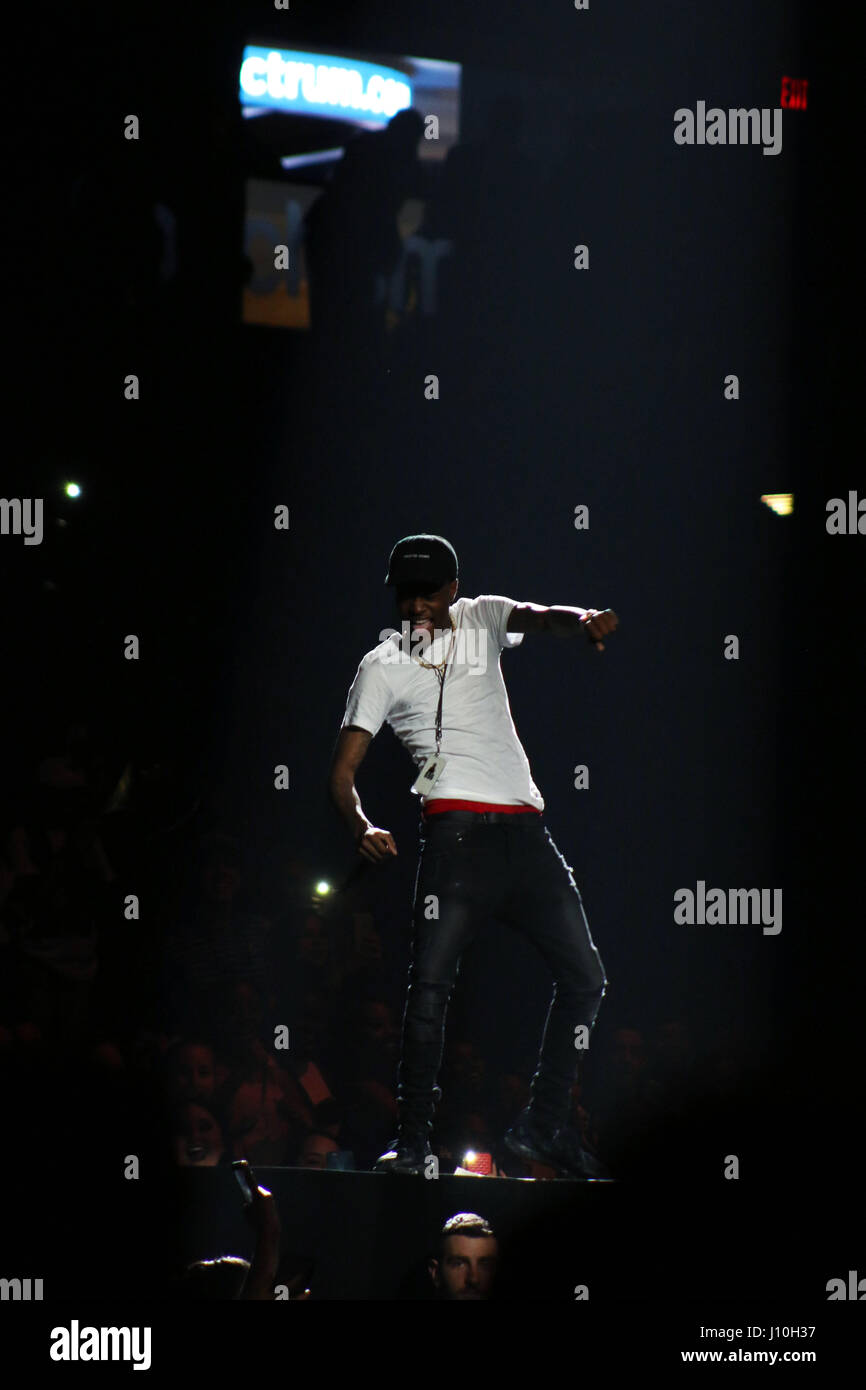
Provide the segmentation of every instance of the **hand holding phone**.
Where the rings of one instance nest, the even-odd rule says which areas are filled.
[[[241,1190],[245,1207],[251,1206],[255,1198],[256,1192],[256,1185],[253,1173],[248,1160],[244,1159],[232,1162],[232,1170]]]

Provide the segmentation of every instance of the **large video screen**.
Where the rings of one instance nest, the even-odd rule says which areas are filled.
[[[239,100],[251,137],[280,175],[247,178],[245,198],[245,250],[252,267],[243,294],[243,322],[304,331],[310,328],[310,300],[304,243],[304,218],[331,181],[349,143],[364,134],[383,133],[397,113],[412,107],[426,122],[416,153],[421,170],[445,160],[459,138],[461,66],[453,62],[409,56],[303,52],[250,44],[244,49],[239,76]],[[400,319],[407,282],[406,267],[410,259],[425,267],[442,255],[442,247],[424,236],[424,178],[419,189],[411,191],[398,211],[396,222],[404,257],[386,286],[389,317]],[[424,273],[412,279],[423,286],[422,313],[435,313],[434,277]],[[288,248],[279,267],[274,263],[277,246]]]

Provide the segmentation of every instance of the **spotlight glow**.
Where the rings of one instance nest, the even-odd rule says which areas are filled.
[[[64,491],[69,498],[78,498],[81,494],[81,487],[76,483],[70,482],[65,485]]]
[[[789,515],[793,512],[793,505],[794,503],[793,494],[763,494],[760,500],[774,511],[778,515],[782,516]]]
[[[324,897],[330,894],[331,890],[331,884],[324,880],[319,880],[315,886],[315,893],[317,897]]]

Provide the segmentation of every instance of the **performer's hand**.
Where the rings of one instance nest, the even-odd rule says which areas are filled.
[[[600,640],[615,630],[618,625],[618,617],[612,609],[601,610],[589,609],[581,620],[581,624],[586,630],[590,640],[598,651],[605,651],[604,642]]]
[[[376,827],[370,826],[359,839],[357,846],[360,854],[372,863],[379,863],[398,854],[393,837],[390,832]]]

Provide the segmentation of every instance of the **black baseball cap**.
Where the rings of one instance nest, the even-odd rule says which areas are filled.
[[[440,587],[458,577],[458,562],[456,552],[449,542],[441,536],[426,534],[417,534],[401,538],[392,549],[385,584],[393,587],[408,583],[431,584]]]

